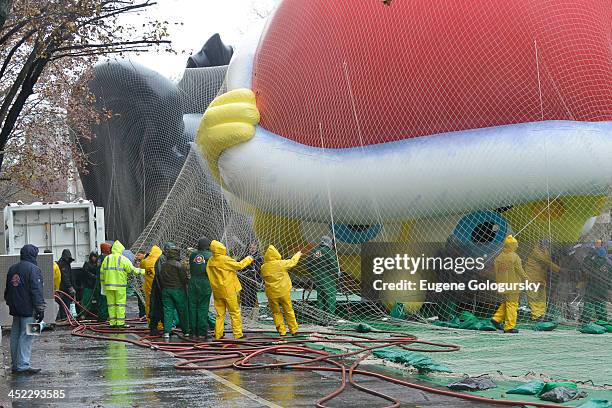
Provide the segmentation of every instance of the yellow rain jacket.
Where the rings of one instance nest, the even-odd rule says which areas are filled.
[[[212,253],[212,257],[207,262],[206,269],[215,299],[233,299],[242,288],[237,276],[237,271],[243,269],[253,262],[253,258],[248,256],[239,262],[228,256],[226,247],[219,241],[213,240],[210,245],[210,249]]]
[[[133,266],[132,262],[122,254],[125,248],[119,241],[115,241],[111,250],[111,254],[105,257],[103,263],[102,261],[100,276],[101,283],[105,290],[116,290],[125,289],[127,286],[127,277],[129,273],[140,274],[144,274],[144,270]]]
[[[494,270],[497,283],[518,283],[527,280],[527,276],[522,267],[522,263],[520,258],[516,253],[518,246],[518,241],[511,235],[505,239],[502,253],[495,258],[494,265]],[[508,291],[505,293],[517,293],[520,291]]]
[[[494,270],[496,277],[497,283],[518,283],[528,278],[522,267],[521,259],[516,253],[518,246],[517,240],[510,234],[504,241],[504,245],[502,253],[495,258],[494,265]],[[516,290],[506,290],[503,294],[504,300],[493,315],[491,319],[498,324],[503,323],[503,328],[504,332],[514,332],[517,320],[520,291]]]
[[[283,297],[289,294],[292,287],[292,283],[287,270],[295,266],[298,262],[301,256],[301,252],[296,253],[290,260],[283,260],[277,249],[271,244],[266,251],[264,257],[264,262],[261,268],[261,274],[265,284],[266,295],[269,299],[273,299]]]
[[[162,251],[157,245],[153,245],[148,255],[142,260],[140,265],[143,270],[144,268],[145,274],[142,288],[145,296],[145,306],[146,314],[149,315],[150,305],[150,299],[154,277],[155,277],[155,265],[162,253]]]
[[[549,251],[541,248],[537,245],[530,256],[525,266],[525,271],[531,282],[538,282],[546,284],[547,280],[547,271],[549,267],[553,272],[558,273],[560,270],[559,266],[553,262]]]
[[[54,291],[58,291],[60,287],[61,279],[61,271],[59,266],[56,261],[53,261],[54,283]]]

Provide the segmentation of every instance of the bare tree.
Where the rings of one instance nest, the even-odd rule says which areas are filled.
[[[147,51],[153,47],[171,50],[167,38],[168,22],[142,20],[138,27],[123,25],[121,16],[131,13],[139,13],[156,4],[148,0],[0,0],[0,159],[1,177],[18,182],[29,190],[39,194],[56,189],[57,184],[74,176],[76,169],[85,159],[72,142],[66,118],[69,109],[77,119],[69,124],[85,135],[92,122],[103,121],[105,114],[96,113],[93,108],[94,96],[88,91],[86,81],[78,80],[91,71],[91,67],[100,56]]]

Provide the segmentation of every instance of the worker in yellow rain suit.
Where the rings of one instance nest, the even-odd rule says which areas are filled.
[[[125,313],[127,298],[126,294],[128,274],[132,273],[144,275],[144,270],[134,267],[131,261],[122,254],[125,248],[119,241],[115,241],[111,249],[111,254],[105,257],[101,265],[101,281],[107,300],[110,326],[121,328],[126,327],[125,322]]]
[[[151,291],[152,291],[154,276],[155,278],[155,265],[162,253],[161,248],[156,245],[153,245],[150,251],[144,258],[141,262],[140,266],[145,272],[142,289],[143,291],[145,303],[145,311],[148,319],[150,313]]]
[[[494,271],[497,283],[518,283],[527,279],[527,275],[523,269],[521,260],[516,251],[518,247],[518,242],[512,235],[508,235],[504,241],[503,252],[494,259]],[[502,293],[504,300],[492,317],[491,321],[496,327],[500,328],[503,321],[503,329],[505,333],[518,333],[516,326],[519,302],[520,291],[516,290],[507,290]]]
[[[527,291],[526,293],[531,313],[531,319],[535,321],[542,321],[546,312],[547,294],[547,274],[549,267],[552,272],[557,273],[560,271],[560,267],[552,261],[550,253],[550,246],[547,240],[542,240],[534,249],[528,259],[524,268],[530,282],[541,284],[537,291]]]
[[[226,311],[229,311],[234,339],[238,339],[242,337],[242,326],[240,309],[238,303],[238,293],[241,289],[240,283],[237,277],[237,271],[243,269],[253,262],[253,258],[248,256],[239,262],[228,256],[226,247],[219,241],[213,240],[210,245],[212,256],[207,262],[206,271],[213,291],[214,303],[216,314],[215,335],[216,339],[222,338],[224,334],[224,322]]]
[[[296,266],[301,256],[301,252],[296,253],[290,260],[283,260],[277,249],[271,244],[266,251],[264,257],[264,262],[261,268],[261,274],[265,284],[266,297],[268,297],[269,305],[277,331],[282,336],[286,335],[286,328],[284,324],[283,313],[291,333],[294,334],[298,331],[298,326],[292,305],[290,292],[292,287],[292,283],[287,270],[292,267]]]

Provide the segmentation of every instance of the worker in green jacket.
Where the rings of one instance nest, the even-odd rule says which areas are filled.
[[[186,289],[188,284],[187,270],[182,265],[180,259],[180,249],[175,246],[170,246],[166,252],[166,259],[161,265],[159,275],[162,288],[162,297],[164,321],[164,338],[168,339],[172,330],[172,324],[175,314],[175,309],[178,313],[180,326],[184,335],[189,336],[190,332],[190,328],[188,306]]]
[[[583,308],[580,320],[583,323],[588,323],[597,320],[607,321],[608,317],[606,307],[608,292],[610,288],[610,281],[612,277],[612,265],[607,258],[607,250],[605,246],[599,246],[594,249],[592,254],[588,255],[585,259],[583,264],[585,288]]]
[[[131,261],[126,257],[122,255],[125,248],[117,239],[112,246],[110,255],[106,256],[103,261],[100,268],[100,280],[107,299],[109,318],[109,326],[118,328],[129,327],[125,324],[127,300],[127,278],[129,274],[137,274],[144,275],[144,270],[134,267]]]
[[[213,255],[210,251],[210,239],[203,237],[199,239],[197,249],[190,254],[189,259],[189,263],[190,277],[188,289],[190,322],[190,330],[191,334],[197,337],[207,337],[209,308],[212,291],[211,285],[206,272],[206,261]]]
[[[339,266],[335,252],[333,239],[328,236],[323,236],[321,242],[318,246],[311,250],[305,260],[305,265],[313,279],[315,287],[317,291],[317,308],[331,314],[335,314],[336,307],[337,277]]]

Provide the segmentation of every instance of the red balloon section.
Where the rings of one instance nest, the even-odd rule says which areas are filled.
[[[320,147],[350,147],[460,130],[553,119],[588,121],[612,121],[612,9],[610,0],[526,0],[477,2],[465,0],[395,0],[388,7],[379,0],[285,0],[278,8],[261,40],[254,62],[253,83],[263,127],[277,134],[304,144]]]

